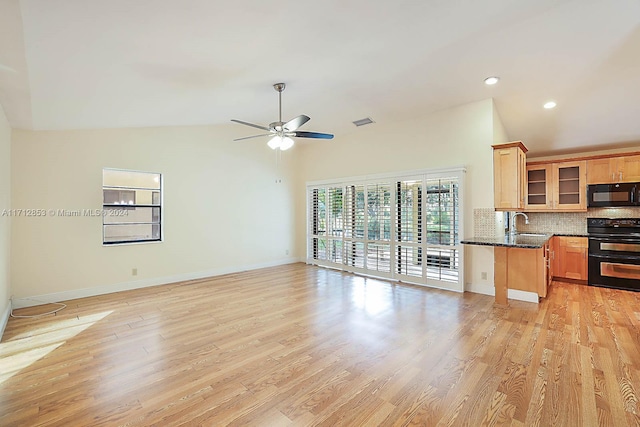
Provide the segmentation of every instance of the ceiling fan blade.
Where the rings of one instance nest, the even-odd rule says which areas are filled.
[[[265,134],[262,134],[245,137],[235,139],[232,141],[238,141],[243,140],[260,137],[273,135],[273,133],[269,133]]]
[[[234,122],[248,126],[268,131],[271,131],[271,129],[265,126],[254,124],[247,122],[242,121],[234,119],[231,119],[232,122]]]
[[[292,119],[283,125],[283,128],[288,131],[294,131],[303,125],[310,120],[310,117],[309,117],[305,115],[301,115]]]
[[[326,139],[333,139],[335,135],[331,134],[314,132],[302,131],[296,131],[295,133],[294,131],[292,136],[297,137],[307,138]]]

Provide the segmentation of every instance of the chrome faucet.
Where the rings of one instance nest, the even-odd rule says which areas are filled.
[[[520,215],[524,216],[525,220],[525,224],[529,224],[529,219],[527,215],[525,213],[521,212],[514,212],[511,216],[510,223],[510,227],[509,232],[512,237],[516,235],[517,233],[516,222],[516,218],[519,214]]]

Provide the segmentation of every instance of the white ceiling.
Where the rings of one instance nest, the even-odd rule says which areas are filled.
[[[341,134],[355,130],[350,121],[369,116],[378,123],[418,117],[440,109],[493,97],[510,139],[522,139],[534,154],[640,144],[640,2],[636,0],[296,0],[251,0],[227,2],[216,0],[0,0],[0,102],[13,128],[62,129],[222,124],[233,118],[266,125],[277,118],[277,94],[271,85],[282,80],[288,84],[283,96],[283,119],[306,113],[313,118],[303,129]],[[497,86],[485,86],[482,79],[495,74],[502,78]],[[555,110],[544,110],[541,105],[551,98],[559,103]],[[252,130],[238,125],[238,137],[252,135]]]

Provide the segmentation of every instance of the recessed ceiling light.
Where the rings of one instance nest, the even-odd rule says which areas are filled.
[[[556,103],[555,101],[548,101],[542,106],[546,109],[550,109],[555,108],[557,104]]]
[[[485,84],[490,85],[494,85],[499,82],[499,77],[493,76],[486,78],[484,81]]]

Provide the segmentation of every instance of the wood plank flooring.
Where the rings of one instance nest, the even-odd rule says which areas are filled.
[[[514,301],[507,307],[494,305],[494,297],[469,293],[461,294],[361,277],[301,264],[296,264],[200,280],[69,301],[68,307],[54,316],[37,319],[10,319],[0,346],[0,426],[219,426],[224,425],[291,426],[458,426],[510,425],[517,426],[639,426],[640,418],[640,294],[554,282],[548,297],[540,305]],[[36,306],[21,313],[44,310]]]

